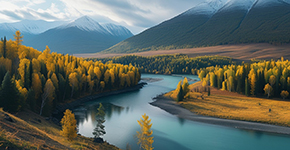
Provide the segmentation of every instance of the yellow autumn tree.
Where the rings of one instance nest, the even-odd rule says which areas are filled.
[[[77,121],[76,122],[75,116],[68,108],[64,113],[64,115],[62,119],[61,120],[62,130],[60,131],[60,135],[64,136],[65,137],[69,140],[71,140],[76,137],[77,137],[77,129],[76,125]]]
[[[17,46],[21,45],[22,40],[23,42],[23,37],[20,32],[21,31],[16,31],[14,37],[15,40],[17,44]]]
[[[151,119],[148,118],[150,117],[145,114],[147,113],[144,113],[144,114],[140,120],[137,120],[138,124],[139,124],[141,129],[139,130],[141,131],[137,131],[138,144],[140,144],[140,148],[144,149],[145,150],[153,150],[153,149],[152,145],[154,141],[153,139],[153,135],[152,137],[153,131],[151,129],[152,126]]]
[[[280,93],[280,94],[283,99],[287,98],[289,96],[289,92],[284,90]]]

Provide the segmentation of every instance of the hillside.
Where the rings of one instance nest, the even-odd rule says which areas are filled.
[[[92,138],[88,138],[78,135],[74,141],[68,141],[59,135],[60,127],[55,125],[50,121],[45,120],[44,118],[30,111],[26,111],[20,112],[15,115],[13,115],[2,110],[0,110],[0,130],[1,128],[0,137],[1,144],[0,145],[0,149],[44,149],[60,150],[71,149],[69,150],[78,149],[106,149],[110,150],[115,149],[119,149],[114,146],[107,143],[99,144],[94,143]],[[7,121],[9,120],[4,119],[7,115],[12,118],[13,122]]]
[[[290,35],[290,5],[287,1],[271,0],[247,0],[242,2],[235,0],[226,1],[222,0],[215,0],[208,3],[203,3],[175,17],[149,29],[137,35],[127,39],[119,43],[104,51],[104,53],[126,53],[146,51],[150,50],[169,49],[178,49],[207,46],[231,44],[250,43],[270,43],[274,44],[289,43]]]
[[[84,54],[80,54],[74,55],[78,57],[91,58],[102,58],[118,56],[132,55],[145,56],[163,55],[170,54],[185,54],[189,56],[190,57],[202,56],[206,55],[211,56],[215,55],[224,56],[230,57],[234,59],[245,61],[253,59],[265,59],[269,60],[274,59],[278,59],[282,57],[282,56],[287,59],[290,59],[290,55],[289,53],[290,49],[289,44],[287,44],[276,46],[268,44],[262,43],[258,44],[249,44],[227,45],[223,45],[207,47],[195,48],[180,49],[172,50],[165,50],[151,51],[131,53],[125,54],[127,53],[106,53]]]

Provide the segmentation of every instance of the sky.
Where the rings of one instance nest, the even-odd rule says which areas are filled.
[[[70,21],[86,15],[101,23],[113,23],[125,26],[134,34],[140,33],[146,29],[156,25],[177,15],[206,0],[0,0],[0,23],[5,23],[21,21],[22,19],[33,20],[60,21],[61,20]]]

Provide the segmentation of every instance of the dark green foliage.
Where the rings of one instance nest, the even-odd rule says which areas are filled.
[[[4,36],[4,40],[1,39],[3,43],[3,53],[2,55],[5,59],[6,57],[6,52],[7,50],[6,45],[7,39],[6,41],[6,36]]]
[[[248,79],[246,77],[245,82],[245,95],[248,96],[249,96],[250,90]]]
[[[210,87],[208,85],[208,91],[207,89],[208,93],[208,96],[210,96]]]
[[[183,100],[184,96],[183,95],[183,91],[182,86],[180,86],[177,96],[177,101],[179,102]]]
[[[193,69],[206,68],[204,67],[212,66],[221,65],[219,66],[232,64],[234,63],[231,58],[222,56],[204,56],[191,58],[186,55],[182,54],[176,54],[172,55],[168,55],[152,56],[148,57],[132,55],[118,57],[108,58],[91,58],[86,60],[101,61],[104,63],[111,61],[114,63],[118,63],[126,65],[132,64],[133,66],[138,67],[142,74],[143,73],[168,74],[191,74],[193,71]]]
[[[93,132],[94,138],[98,138],[104,135],[105,133],[106,135],[106,132],[104,128],[106,127],[103,125],[105,121],[105,113],[104,109],[105,110],[101,102],[99,105],[99,106],[98,110],[96,111],[98,111],[96,115],[96,120],[97,122],[96,127],[95,127]]]
[[[27,103],[29,106],[30,110],[31,110],[35,112],[36,112],[36,106],[35,93],[33,89],[29,89],[28,93],[27,94]]]
[[[7,72],[5,76],[1,86],[0,97],[0,107],[4,107],[2,108],[6,111],[13,112],[15,112],[19,110],[20,110],[21,106],[21,100],[18,89],[16,87],[14,80],[12,80],[9,72]]]

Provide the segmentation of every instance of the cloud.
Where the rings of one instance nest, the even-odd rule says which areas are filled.
[[[81,16],[86,15],[93,17],[95,19],[99,19],[116,23],[126,26],[127,28],[135,30],[133,33],[140,32],[140,31],[153,26],[173,17],[183,12],[201,2],[205,0],[135,0],[9,0],[11,1],[4,0],[0,0],[0,13],[1,13],[0,17],[4,15],[9,16],[12,20],[31,19],[58,20],[65,20],[76,19]],[[0,18],[0,21],[6,19],[4,18]],[[96,20],[100,22],[100,20]]]

